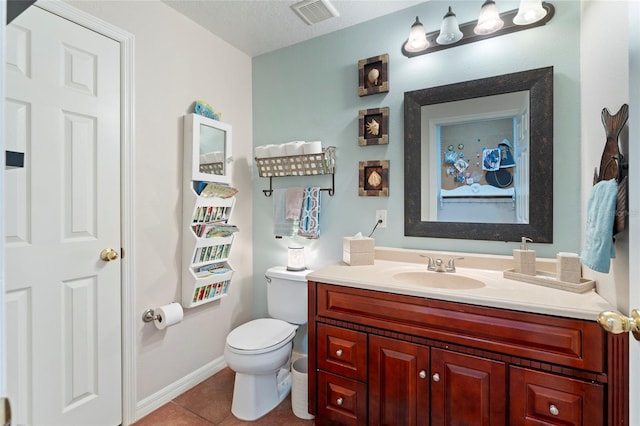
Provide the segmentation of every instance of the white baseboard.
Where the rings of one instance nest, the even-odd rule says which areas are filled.
[[[136,421],[149,414],[180,395],[223,369],[227,366],[223,356],[221,356],[197,370],[182,378],[140,401],[137,401],[135,417]]]

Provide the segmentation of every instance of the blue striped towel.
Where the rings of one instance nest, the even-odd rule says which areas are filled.
[[[317,239],[320,235],[320,219],[321,193],[320,188],[316,187],[304,188],[303,200],[300,217],[298,235],[312,239]]]

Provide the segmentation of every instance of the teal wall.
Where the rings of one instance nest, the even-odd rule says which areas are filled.
[[[502,254],[510,254],[516,243],[408,237],[404,237],[404,174],[403,93],[407,91],[548,66],[554,66],[554,244],[532,244],[541,257],[554,257],[558,251],[579,252],[581,230],[580,197],[580,81],[579,58],[580,8],[579,1],[554,1],[555,17],[545,26],[409,59],[403,56],[400,49],[417,14],[428,32],[438,28],[450,2],[432,1],[368,22],[253,58],[253,122],[254,146],[298,140],[321,140],[324,146],[336,146],[335,196],[322,192],[321,237],[317,240],[295,240],[305,246],[308,267],[313,269],[342,260],[342,238],[361,232],[367,236],[374,226],[376,209],[388,210],[388,228],[375,231],[376,246]],[[265,197],[261,190],[268,187],[269,179],[259,178],[254,165],[254,316],[266,316],[266,294],[262,271],[273,265],[286,265],[288,240],[273,238],[273,198]],[[390,107],[389,145],[361,147],[357,145],[359,109]],[[358,97],[358,60],[389,53],[389,93]],[[358,161],[390,160],[389,197],[358,197]],[[454,10],[461,23],[476,20],[481,1],[453,1]],[[306,178],[287,177],[274,179],[274,187],[331,185],[328,177]],[[518,8],[518,1],[497,1],[503,11]]]

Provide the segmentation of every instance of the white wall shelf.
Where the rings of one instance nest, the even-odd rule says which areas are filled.
[[[228,261],[235,235],[228,227],[236,200],[235,196],[224,198],[199,196],[196,190],[202,182],[228,183],[227,178],[214,173],[202,173],[199,169],[199,164],[194,164],[201,158],[197,153],[200,148],[199,134],[194,124],[204,120],[189,113],[185,118],[183,194],[182,285],[182,307],[191,308],[217,300],[226,296],[230,286],[234,271]],[[225,144],[231,144],[231,129],[229,124],[215,123],[226,130]],[[225,147],[224,152],[230,153],[230,147]],[[213,126],[207,122],[208,127]]]

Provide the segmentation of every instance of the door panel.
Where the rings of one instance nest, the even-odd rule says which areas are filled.
[[[5,123],[6,149],[25,152],[25,168],[5,170],[6,189],[4,203],[7,307],[8,394],[12,401],[15,424],[36,425],[118,425],[121,421],[121,360],[120,261],[100,261],[100,251],[106,247],[120,251],[120,46],[115,41],[33,6],[7,26]]]
[[[429,420],[429,351],[428,347],[379,336],[370,335],[369,354],[369,424],[382,425],[429,425]]]
[[[434,348],[432,352],[431,371],[432,375],[431,394],[432,411],[431,418],[431,425],[501,426],[506,424],[506,367],[504,363],[468,355],[456,353]]]

